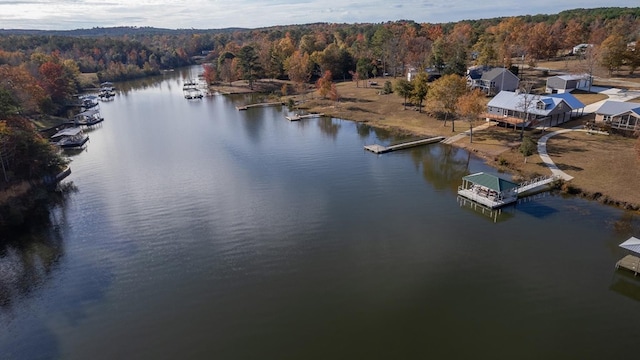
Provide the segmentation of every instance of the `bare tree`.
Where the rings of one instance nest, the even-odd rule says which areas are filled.
[[[533,107],[535,107],[536,102],[539,100],[539,95],[533,94],[532,91],[534,84],[532,81],[524,81],[520,83],[520,93],[517,95],[520,97],[516,106],[521,111],[522,117],[520,140],[523,140],[524,136],[524,129],[525,125],[529,120],[530,113]]]

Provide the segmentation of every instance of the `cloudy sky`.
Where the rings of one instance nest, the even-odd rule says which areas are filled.
[[[563,10],[577,8],[592,8],[605,6],[618,7],[638,7],[638,0],[613,0],[606,2],[599,0],[538,0],[534,1],[512,0],[489,1],[483,0],[271,0],[91,0],[0,0],[0,29],[15,29],[69,30],[83,28],[123,26],[146,26],[175,29],[193,28],[198,29],[213,29],[233,27],[256,28],[277,25],[302,24],[317,22],[344,23],[376,23],[404,19],[424,23],[437,23],[473,19],[532,14],[553,14]]]

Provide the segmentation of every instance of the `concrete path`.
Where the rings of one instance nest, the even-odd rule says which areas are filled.
[[[619,101],[624,102],[635,98],[640,97],[640,91],[634,90],[624,90],[617,88],[608,88],[593,86],[590,88],[582,88],[579,90],[589,91],[606,95],[609,98],[585,106],[584,110],[584,114],[594,113],[607,100]],[[609,134],[600,132],[582,129],[582,125],[575,128],[559,130],[545,135],[538,140],[538,153],[543,162],[551,170],[552,174],[568,181],[574,178],[561,170],[560,170],[547,153],[546,146],[547,140],[553,136],[563,133],[573,131],[579,131],[604,134]]]
[[[538,140],[538,144],[537,149],[539,155],[544,164],[550,169],[553,175],[562,179],[568,181],[574,178],[574,177],[570,175],[559,169],[550,157],[547,152],[547,140],[552,137],[556,135],[564,133],[573,131],[577,131],[593,133],[604,134],[608,135],[608,133],[584,129],[580,126],[575,128],[569,129],[564,129],[553,132],[545,135]]]
[[[442,143],[447,144],[451,144],[463,138],[470,136],[470,134],[471,130],[468,130],[464,132],[450,137],[442,141]],[[497,125],[499,123],[492,121],[486,123],[479,126],[473,128],[473,132],[485,129],[489,127]]]

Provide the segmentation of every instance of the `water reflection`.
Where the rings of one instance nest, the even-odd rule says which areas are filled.
[[[459,148],[447,145],[443,145],[437,146],[432,145],[418,147],[411,150],[411,157],[417,169],[422,167],[423,177],[438,190],[448,190],[455,193],[463,177],[469,174],[469,166],[471,154]]]
[[[58,226],[50,221],[39,224],[36,228],[32,228],[22,234],[18,234],[10,241],[0,244],[0,308],[10,309],[15,302],[28,295],[44,285],[49,278],[64,254],[63,238]]]
[[[321,133],[334,140],[335,140],[341,127],[341,124],[332,118],[326,117],[319,117],[318,120],[318,126],[321,131]]]
[[[610,285],[609,289],[619,294],[636,301],[640,301],[640,278],[636,276],[632,273],[627,270],[623,269],[617,269],[614,273],[611,285]]]

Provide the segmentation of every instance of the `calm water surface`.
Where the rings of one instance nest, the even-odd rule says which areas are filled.
[[[284,120],[288,109],[276,107],[237,111],[234,106],[260,100],[242,96],[215,96],[191,102],[182,98],[182,82],[200,71],[197,67],[143,82],[122,84],[116,100],[99,104],[106,121],[91,132],[87,150],[73,156],[71,180],[78,188],[64,204],[52,210],[50,222],[23,234],[3,234],[9,244],[0,247],[0,359],[173,359],[180,358],[235,359],[395,359],[440,358],[597,359],[636,356],[640,329],[640,283],[614,272],[614,263],[625,254],[617,245],[640,231],[638,216],[592,202],[549,194],[509,207],[495,219],[458,204],[455,191],[466,173],[489,170],[481,161],[454,147],[434,145],[379,156],[363,151],[363,144],[397,142],[389,133],[337,119]]]

